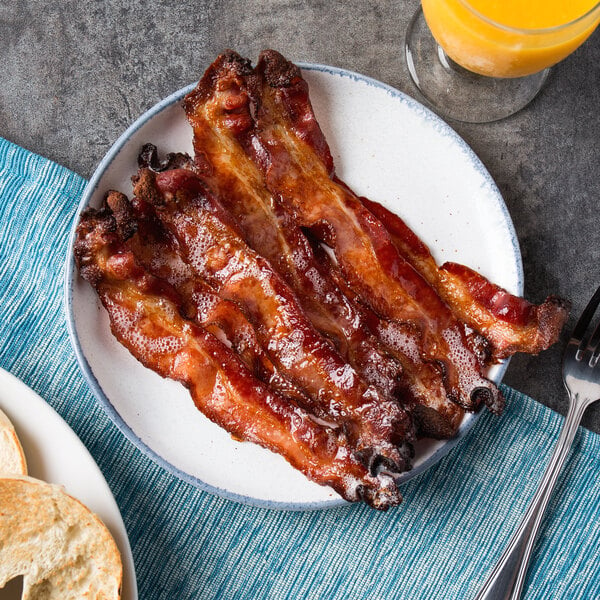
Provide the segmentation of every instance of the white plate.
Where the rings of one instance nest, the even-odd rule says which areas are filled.
[[[330,144],[339,175],[357,192],[379,202],[399,213],[430,247],[438,260],[451,260],[471,266],[512,292],[522,294],[522,266],[516,235],[501,195],[482,163],[452,129],[427,109],[395,89],[355,73],[320,65],[302,65],[318,120]],[[292,509],[324,508],[344,502],[335,492],[308,481],[280,457],[252,444],[234,442],[227,433],[198,413],[184,387],[162,378],[141,366],[110,334],[108,319],[91,287],[77,276],[70,249],[66,273],[66,296],[71,337],[82,369],[97,397],[127,437],[165,468],[198,487],[235,500],[266,507]],[[116,189],[131,194],[131,176],[136,170],[138,152],[145,142],[155,143],[161,152],[192,152],[192,135],[180,101],[193,86],[188,86],[159,103],[134,123],[113,146],[96,171],[85,192],[80,207],[98,206],[107,190]],[[468,414],[456,439],[444,442],[423,442],[418,448],[415,469],[402,477],[404,481],[434,464],[465,434],[476,418]],[[498,381],[506,365],[495,368],[492,376]]]
[[[124,571],[123,575],[122,600],[137,600],[137,590],[134,565],[126,530],[117,505],[108,485],[96,463],[79,438],[62,418],[41,398],[21,381],[0,368],[0,408],[11,420],[23,447],[30,476],[52,483],[62,485],[68,493],[78,499],[100,517],[113,536],[121,553]],[[16,592],[16,586],[7,586],[7,591]],[[1,595],[7,600],[13,596]]]

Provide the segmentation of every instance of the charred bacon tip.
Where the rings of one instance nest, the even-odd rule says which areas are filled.
[[[271,87],[288,87],[296,83],[301,76],[301,72],[299,67],[286,59],[283,55],[273,49],[268,49],[261,52],[258,60],[256,70],[262,73],[267,84]]]
[[[499,415],[503,412],[505,404],[504,396],[496,386],[491,386],[489,387],[477,387],[471,391],[471,400],[474,406],[478,407],[484,404],[494,415]]]
[[[375,447],[362,448],[354,452],[355,458],[366,468],[370,475],[376,477],[382,473],[399,475],[412,469],[412,459],[414,455],[414,450],[411,444],[407,443],[402,443],[400,445],[388,448],[373,448]]]
[[[145,168],[157,172],[161,172],[172,169],[181,168],[194,168],[194,162],[189,154],[180,152],[166,154],[165,158],[159,159],[157,147],[151,143],[147,143],[143,145],[138,157],[138,167]]]
[[[559,338],[571,310],[571,302],[556,295],[549,295],[546,299],[538,308],[539,329],[542,333],[546,333],[547,338],[544,349],[555,343]]]
[[[186,112],[193,112],[196,105],[208,99],[214,92],[219,82],[227,73],[231,73],[237,76],[242,77],[252,74],[253,68],[250,60],[243,57],[231,49],[227,49],[218,56],[208,68],[194,89],[185,96],[183,102]]]
[[[137,222],[132,205],[128,198],[123,193],[112,190],[108,192],[104,202],[110,209],[115,220],[117,232],[120,238],[124,241],[132,237],[137,232]]]
[[[391,508],[400,505],[402,501],[402,497],[392,478],[387,477],[385,482],[376,489],[359,483],[356,489],[356,494],[357,500],[363,501],[372,508],[382,511],[386,511]]]

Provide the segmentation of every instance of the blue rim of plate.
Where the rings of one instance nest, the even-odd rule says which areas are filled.
[[[69,238],[65,272],[64,297],[68,333],[80,368],[90,388],[108,415],[126,438],[157,464],[180,479],[206,492],[234,501],[261,508],[300,511],[327,509],[350,504],[341,498],[318,502],[292,503],[257,499],[214,486],[175,467],[143,442],[124,420],[101,388],[81,347],[76,331],[73,310],[73,285],[77,274],[73,252],[76,228],[81,213],[87,206],[98,187],[105,172],[131,137],[146,123],[165,109],[178,102],[196,86],[195,82],[175,92],[159,102],[139,117],[116,141],[99,164],[84,191],[75,215]],[[322,64],[298,62],[298,66],[305,71],[315,71],[350,79],[383,90],[392,97],[407,105],[410,109],[444,135],[448,136],[461,151],[493,192],[511,240],[513,257],[517,272],[517,293],[523,295],[524,278],[521,254],[515,229],[501,194],[489,172],[471,148],[449,125],[433,112],[406,94],[382,82],[355,72]],[[398,480],[400,485],[419,475],[438,462],[462,440],[482,414],[481,410],[476,413],[467,413],[455,437],[447,441],[417,466],[402,475]],[[508,366],[509,359],[500,364],[494,379],[499,384]]]

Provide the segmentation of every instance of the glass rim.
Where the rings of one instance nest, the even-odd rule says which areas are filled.
[[[471,5],[469,0],[458,0],[463,6],[477,17],[492,26],[501,29],[510,33],[533,35],[541,35],[558,32],[585,20],[597,11],[600,18],[600,0],[586,12],[578,17],[566,23],[550,27],[542,28],[520,28],[500,23],[483,14]]]

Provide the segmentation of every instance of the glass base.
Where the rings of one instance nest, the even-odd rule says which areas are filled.
[[[419,8],[408,27],[405,43],[405,52],[408,68],[414,83],[424,97],[434,110],[442,116],[464,122],[481,123],[497,121],[515,113],[527,105],[536,96],[543,86],[549,74],[549,69],[528,76],[515,78],[496,78],[483,76],[467,70],[449,58],[432,36],[424,18],[423,11]]]

